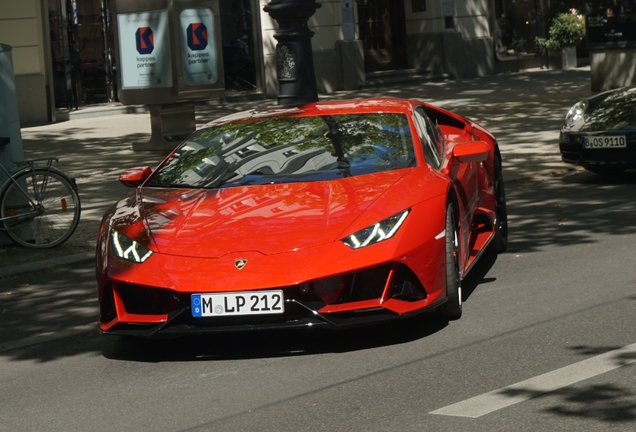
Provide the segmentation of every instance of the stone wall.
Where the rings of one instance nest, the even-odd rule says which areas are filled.
[[[48,60],[45,55],[45,47],[43,33],[42,4],[40,0],[0,0],[0,42],[12,46],[13,61],[16,80],[16,88],[21,125],[37,124],[49,121],[49,101],[46,74]]]

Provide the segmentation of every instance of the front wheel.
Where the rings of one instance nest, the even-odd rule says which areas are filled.
[[[0,201],[0,218],[9,237],[20,245],[33,248],[48,248],[57,246],[67,240],[75,230],[79,222],[80,214],[80,201],[75,187],[69,179],[60,172],[50,171],[44,168],[36,168],[17,175],[14,181],[9,181]]]
[[[445,250],[446,266],[446,287],[447,301],[439,307],[439,314],[443,319],[452,320],[456,320],[460,318],[462,314],[461,272],[461,252],[459,227],[456,221],[452,204],[448,204],[446,214],[445,238],[446,244]]]

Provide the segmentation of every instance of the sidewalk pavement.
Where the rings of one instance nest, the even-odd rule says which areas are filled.
[[[475,120],[497,135],[504,162],[504,178],[513,187],[516,180],[561,174],[575,169],[561,162],[558,147],[558,132],[566,112],[576,101],[591,96],[589,67],[563,71],[535,70],[470,79],[409,82],[320,96],[320,100],[389,96],[421,99]],[[130,108],[126,114],[120,107],[96,107],[74,112],[69,121],[53,124],[22,129],[25,158],[58,157],[60,162],[55,166],[77,180],[82,207],[81,219],[77,230],[69,240],[56,248],[39,250],[10,245],[0,246],[0,279],[40,271],[49,267],[63,267],[82,262],[93,262],[97,231],[102,215],[109,206],[131,192],[117,181],[119,174],[127,168],[138,166],[154,166],[166,156],[167,152],[132,152],[132,142],[146,142],[150,136],[150,115]],[[199,126],[220,116],[255,107],[275,104],[276,100],[259,100],[250,102],[213,101],[196,106],[196,119]]]

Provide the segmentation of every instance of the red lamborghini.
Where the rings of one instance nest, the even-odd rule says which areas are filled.
[[[99,327],[102,333],[141,336],[312,326],[341,327],[406,317],[433,309],[446,319],[458,319],[462,312],[461,280],[485,251],[503,252],[507,244],[507,219],[500,153],[494,136],[476,123],[421,101],[386,98],[374,98],[247,111],[222,118],[195,132],[156,168],[134,168],[120,175],[121,182],[136,189],[106,212],[99,233],[96,264],[100,308]]]

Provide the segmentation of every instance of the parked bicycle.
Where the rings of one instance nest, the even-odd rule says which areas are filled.
[[[0,169],[8,178],[0,188],[0,230],[5,231],[12,240],[23,246],[34,248],[50,248],[60,245],[72,235],[78,225],[81,211],[80,201],[75,181],[51,165],[58,162],[58,158],[44,158],[15,162],[16,167],[10,171],[0,164]],[[9,138],[0,138],[0,150],[10,143]]]

